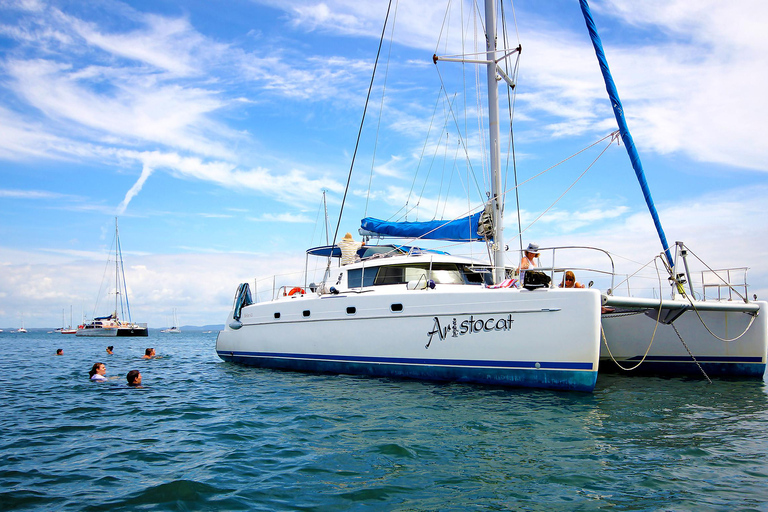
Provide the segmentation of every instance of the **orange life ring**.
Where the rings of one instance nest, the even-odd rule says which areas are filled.
[[[305,293],[305,291],[303,288],[299,287],[294,287],[288,292],[288,296],[291,296],[297,293],[299,293],[302,295],[306,294]]]

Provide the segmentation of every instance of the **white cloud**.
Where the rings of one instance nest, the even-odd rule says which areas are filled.
[[[250,282],[253,287],[255,275],[250,272],[257,268],[266,275],[280,273],[285,267],[301,271],[304,267],[304,256],[288,255],[202,254],[198,253],[181,255],[133,255],[126,259],[126,276],[133,320],[149,323],[150,327],[165,326],[171,309],[176,306],[182,323],[195,325],[224,324],[238,283]],[[11,311],[0,308],[0,327],[16,327],[18,312],[24,312],[27,327],[57,327],[61,320],[58,308],[39,308],[40,301],[74,308],[76,321],[81,318],[81,311],[88,315],[103,314],[107,308],[101,300],[104,310],[94,311],[102,272],[93,272],[93,267],[103,268],[103,254],[79,255],[75,258],[50,253],[43,255],[0,247],[0,289],[7,291],[2,303],[14,307]]]
[[[278,214],[266,213],[260,217],[256,218],[251,217],[250,219],[257,222],[291,223],[313,223],[314,220],[305,215],[287,212]]]
[[[59,199],[66,196],[65,195],[48,191],[34,190],[22,190],[0,189],[0,197],[9,198],[32,199]]]

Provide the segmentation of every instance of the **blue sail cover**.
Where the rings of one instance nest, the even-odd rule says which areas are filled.
[[[478,241],[483,240],[483,237],[477,234],[479,221],[482,211],[471,216],[449,221],[443,220],[437,220],[422,222],[390,222],[368,217],[361,220],[362,229],[383,236],[414,239],[429,239],[461,242]]]
[[[668,262],[672,268],[673,262],[666,237],[649,189],[638,153],[627,125],[619,95],[611,74],[599,35],[588,5],[587,0],[580,0],[580,4],[590,37],[592,41],[605,83],[606,89],[610,99],[619,128],[620,134],[646,201]]]

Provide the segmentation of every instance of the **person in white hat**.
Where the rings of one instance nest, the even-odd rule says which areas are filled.
[[[524,273],[526,269],[532,269],[537,267],[536,260],[539,256],[539,248],[538,244],[533,243],[529,243],[528,247],[525,249],[524,254],[519,265],[518,270],[520,274],[520,283],[524,282]]]
[[[351,233],[347,232],[338,244],[341,250],[341,265],[345,265],[356,262],[357,257],[357,252],[364,244],[364,242],[358,242],[353,239]]]

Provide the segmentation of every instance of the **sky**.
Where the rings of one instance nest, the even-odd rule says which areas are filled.
[[[473,65],[432,61],[432,55],[472,53],[476,22],[471,3],[393,1],[361,132],[360,127],[389,3],[377,0],[90,1],[0,0],[0,328],[57,327],[70,321],[111,313],[108,284],[115,218],[119,219],[121,246],[133,320],[158,328],[170,325],[174,308],[181,325],[224,324],[239,283],[248,282],[263,296],[275,283],[289,283],[305,266],[305,250],[332,240],[341,213],[337,237],[356,232],[363,217],[416,220],[457,217],[482,204],[488,181],[486,143],[476,128],[484,122],[476,95],[457,92],[485,79]],[[682,241],[711,268],[749,267],[750,294],[768,298],[768,151],[762,123],[768,116],[768,32],[768,4],[760,1],[596,0],[590,3],[668,241]],[[507,220],[504,238],[513,264],[520,245],[602,247],[626,274],[651,262],[662,250],[623,145],[598,142],[617,128],[577,0],[504,2],[508,47],[522,46],[514,96],[514,160],[509,149],[509,124],[501,124]],[[483,257],[484,247],[441,247],[451,252]],[[502,118],[509,119],[508,87],[501,81]]]

